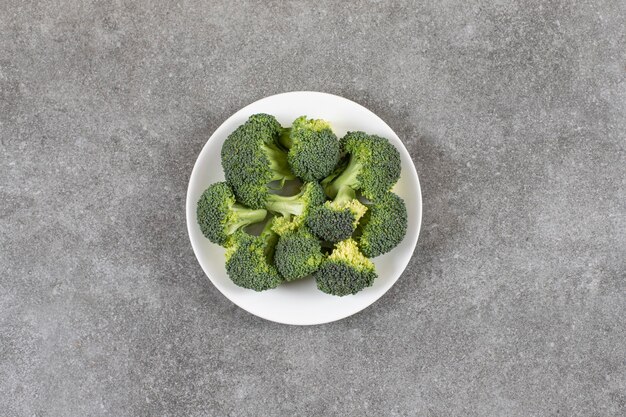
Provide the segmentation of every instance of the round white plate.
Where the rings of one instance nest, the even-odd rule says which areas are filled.
[[[369,306],[389,290],[405,269],[416,246],[421,222],[421,191],[417,174],[409,154],[399,138],[385,122],[366,108],[342,97],[318,92],[290,92],[264,98],[241,109],[225,121],[211,136],[199,155],[192,172],[187,192],[186,209],[187,227],[193,249],[202,269],[221,293],[238,306],[255,315],[276,322],[295,325],[312,325],[335,321],[354,314]],[[289,126],[300,115],[328,120],[339,138],[347,132],[358,130],[388,138],[400,152],[402,168],[400,179],[393,190],[405,200],[408,213],[408,231],[403,241],[391,252],[373,259],[379,276],[372,286],[354,295],[340,297],[329,295],[317,290],[314,280],[310,278],[291,283],[284,283],[275,289],[259,292],[238,287],[227,276],[224,264],[224,249],[208,241],[202,234],[196,221],[196,204],[203,191],[212,183],[225,180],[220,161],[220,150],[226,137],[253,114],[262,112],[274,115],[283,126]]]

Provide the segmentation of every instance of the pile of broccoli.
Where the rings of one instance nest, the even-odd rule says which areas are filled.
[[[312,275],[320,291],[337,296],[354,294],[372,285],[377,276],[374,264],[370,259],[390,251],[403,240],[407,227],[407,211],[403,200],[391,191],[400,176],[400,155],[396,148],[385,138],[360,132],[350,132],[339,140],[328,122],[302,116],[296,119],[290,128],[283,128],[274,116],[256,113],[227,137],[220,152],[226,181],[212,184],[205,190],[197,204],[197,221],[204,236],[212,242],[226,248],[226,271],[236,285],[257,291],[275,288],[283,282],[299,280]],[[286,196],[287,181],[297,184],[299,192]],[[252,233],[255,224],[263,225],[260,233]]]

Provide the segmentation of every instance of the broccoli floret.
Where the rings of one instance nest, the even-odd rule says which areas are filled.
[[[367,209],[356,197],[355,191],[347,186],[343,186],[339,191],[333,201],[326,201],[323,205],[315,207],[308,216],[307,223],[311,230],[319,237],[324,240],[331,242],[338,242],[349,238],[354,232],[359,220],[365,213]]]
[[[258,291],[276,288],[283,280],[274,264],[274,255],[279,236],[272,229],[273,219],[270,219],[259,236],[252,236],[242,231],[238,232],[229,238],[226,254],[226,269],[229,276],[234,283],[241,287]]]
[[[221,149],[221,160],[227,182],[231,185],[238,201],[256,209],[263,208],[269,190],[268,184],[273,181],[283,181],[296,178],[290,170],[287,158],[287,153],[278,142],[282,127],[273,116],[265,114],[255,114],[228,136]]]
[[[292,127],[284,130],[280,138],[280,143],[289,150],[288,155],[288,161],[293,173],[305,181],[318,181],[327,176],[333,171],[340,157],[340,144],[329,123],[319,119],[307,119],[305,115],[294,120]]]
[[[342,151],[346,153],[345,158],[335,172],[322,181],[326,194],[334,198],[341,187],[348,186],[355,190],[359,190],[367,199],[372,199],[389,191],[399,178],[401,169],[400,156],[398,151],[387,139],[374,135],[369,135],[363,132],[350,132],[340,140]]]
[[[229,236],[248,225],[262,221],[266,217],[267,211],[264,209],[251,209],[237,203],[233,192],[226,182],[220,182],[211,185],[203,192],[197,204],[197,220],[202,233],[212,242],[224,246]]]
[[[303,226],[294,231],[290,230],[286,230],[281,236],[276,248],[275,259],[275,264],[280,274],[288,281],[300,279],[316,271],[321,263],[323,257],[319,240],[309,232],[305,226]]]
[[[371,203],[367,203],[368,210],[361,222],[357,231],[360,250],[367,257],[375,257],[388,252],[397,246],[403,239],[407,230],[407,212],[405,204],[402,198],[391,192],[388,192]]]
[[[328,294],[340,296],[357,293],[363,289],[372,285],[377,276],[373,262],[364,256],[359,250],[356,242],[352,238],[338,243],[333,251],[322,263],[317,271],[313,275],[316,281],[318,289]]]
[[[275,217],[273,223],[272,230],[281,236],[289,232],[292,232],[296,230],[300,227],[302,223],[298,217],[289,214],[288,215]]]
[[[303,214],[297,215],[284,211],[283,215],[275,218],[271,229],[280,236],[275,255],[275,263],[279,271],[287,281],[293,281],[304,277],[315,271],[318,267],[322,259],[321,246],[320,241],[313,235],[309,231],[305,224],[308,209],[304,209]],[[324,197],[321,187],[318,185],[313,187],[308,192],[313,194],[314,205],[319,204],[323,201]]]
[[[315,182],[310,182],[304,184],[298,194],[291,196],[283,196],[275,194],[268,194],[266,198],[266,208],[273,213],[283,215],[289,222],[293,222],[291,228],[295,228],[305,223],[308,216],[312,208],[323,204],[325,200],[325,195],[323,190],[319,184]],[[292,219],[290,216],[296,216]]]

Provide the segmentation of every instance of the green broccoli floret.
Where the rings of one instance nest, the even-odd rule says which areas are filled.
[[[265,114],[255,114],[228,136],[221,149],[221,160],[227,182],[231,185],[238,201],[256,209],[263,208],[269,191],[268,184],[273,181],[283,181],[296,178],[290,170],[287,158],[287,153],[278,142],[279,137],[283,129],[273,116]]]
[[[289,232],[294,232],[300,227],[302,223],[300,219],[293,215],[287,214],[288,215],[275,217],[273,223],[272,230],[281,236]]]
[[[360,236],[357,238],[361,252],[366,256],[372,258],[388,252],[397,246],[403,239],[407,230],[407,211],[403,199],[390,191],[369,204],[367,202],[368,210],[360,223],[357,233]]]
[[[387,139],[374,135],[369,135],[363,132],[350,132],[340,140],[342,149],[346,156],[336,171],[321,182],[326,194],[334,198],[341,187],[348,186],[355,190],[359,190],[367,199],[372,199],[389,191],[399,178],[401,169],[401,165],[399,152]]]
[[[291,224],[293,229],[305,223],[308,216],[313,207],[323,204],[325,200],[325,195],[323,190],[319,184],[315,182],[310,182],[304,184],[298,194],[291,196],[283,196],[275,194],[268,194],[266,198],[266,208],[273,213],[283,215]],[[292,220],[291,216],[295,216]]]
[[[262,221],[266,217],[267,211],[264,209],[251,209],[237,203],[233,192],[226,182],[220,182],[211,185],[203,192],[197,204],[197,220],[202,233],[212,242],[224,246],[229,236],[248,225]]]
[[[338,243],[333,251],[322,263],[317,271],[313,275],[316,281],[318,289],[328,294],[340,296],[357,293],[363,289],[372,285],[377,276],[373,262],[364,256],[359,250],[356,241],[349,239]]]
[[[272,229],[281,236],[277,249],[275,262],[282,275],[290,281],[302,278],[316,270],[322,258],[320,241],[310,231],[306,226],[307,220],[311,212],[317,207],[324,203],[326,197],[320,185],[314,181],[304,184],[297,195],[287,197],[271,194],[268,198],[267,209],[281,216],[275,218]]]
[[[270,219],[259,236],[249,235],[241,230],[229,238],[226,254],[226,271],[233,282],[240,287],[260,291],[276,288],[283,280],[274,264],[274,255],[279,236],[272,229],[273,219]]]
[[[355,191],[347,186],[343,186],[339,191],[333,201],[326,201],[323,205],[313,208],[308,218],[307,223],[312,232],[322,239],[331,242],[338,242],[347,239],[352,235],[356,228],[360,218],[366,213],[367,209],[356,197]]]
[[[318,181],[327,176],[333,171],[340,157],[340,144],[329,123],[320,119],[307,119],[306,116],[301,116],[294,121],[291,128],[284,129],[279,141],[288,151],[288,161],[293,173],[305,181]]]
[[[319,240],[313,235],[304,226],[294,230],[287,230],[281,235],[276,248],[275,257],[275,264],[280,274],[288,281],[300,279],[316,271],[321,263],[323,257]]]

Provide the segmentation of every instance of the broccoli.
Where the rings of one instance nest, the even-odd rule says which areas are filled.
[[[343,186],[348,186],[355,190],[359,190],[367,199],[372,199],[389,191],[399,178],[401,169],[400,156],[398,151],[387,139],[374,135],[369,135],[363,132],[350,132],[340,140],[342,151],[347,153],[336,171],[322,181],[326,194],[333,199]]]
[[[283,196],[275,194],[268,194],[266,198],[266,209],[274,213],[282,215],[285,219],[279,220],[279,224],[282,222],[288,222],[290,227],[294,229],[305,223],[308,216],[312,208],[320,205],[324,203],[325,199],[324,191],[318,183],[314,182],[310,182],[304,184],[298,194],[291,196]]]
[[[377,276],[373,262],[364,256],[359,250],[356,242],[352,238],[338,243],[332,253],[323,261],[319,268],[313,275],[316,281],[318,289],[328,294],[340,296],[357,293],[363,289],[372,285]]]
[[[287,158],[287,153],[277,141],[283,129],[273,116],[265,114],[255,114],[228,136],[221,149],[221,158],[226,180],[231,185],[238,201],[255,209],[263,208],[269,189],[268,184],[273,181],[283,181],[297,178],[290,170]]]
[[[273,218],[271,217],[258,237],[239,231],[229,238],[226,253],[226,271],[233,282],[240,287],[260,291],[276,288],[283,280],[274,264],[274,254],[279,235],[272,231]]]
[[[288,281],[300,279],[316,271],[322,260],[321,246],[319,240],[309,232],[304,225],[294,231],[288,229],[284,231],[279,240],[276,248],[275,257],[275,264],[280,274]]]
[[[220,182],[211,185],[203,192],[197,204],[197,220],[200,228],[204,236],[208,238],[211,242],[224,246],[229,236],[248,225],[262,221],[266,217],[267,211],[264,209],[251,209],[237,203],[233,192],[226,182]]]
[[[351,188],[347,186],[342,186],[333,201],[327,201],[323,205],[313,208],[307,220],[308,227],[319,237],[324,240],[331,242],[338,242],[349,238],[354,232],[359,220],[365,213],[367,209],[356,197],[355,191]]]
[[[324,191],[318,183],[312,182],[303,185],[299,193],[293,196],[282,196],[271,193],[268,197],[267,207],[270,211],[282,215],[274,219],[273,230],[281,236],[277,249],[277,255],[275,261],[279,271],[289,281],[301,278],[313,272],[318,266],[321,259],[321,249],[319,241],[306,229],[305,223],[312,208],[321,205],[325,199]]]
[[[259,113],[251,116],[228,136],[221,149],[221,161],[227,181],[208,186],[197,203],[197,221],[202,232],[209,240],[226,248],[226,272],[236,285],[257,291],[275,288],[285,281],[293,281],[312,275],[319,290],[331,295],[342,296],[354,294],[372,285],[377,276],[374,264],[369,258],[389,252],[401,242],[407,231],[407,211],[403,200],[390,190],[400,177],[401,164],[399,152],[386,138],[361,132],[349,132],[339,141],[329,123],[320,119],[309,119],[305,116],[298,117],[289,128],[283,128],[273,115]],[[272,213],[258,236],[247,233],[247,226],[264,221],[268,213]],[[287,195],[286,181],[297,179],[301,186],[297,195]]]
[[[375,257],[388,252],[397,246],[403,239],[406,233],[407,227],[407,211],[403,199],[390,191],[369,204],[367,212],[361,221],[357,230],[358,238],[357,238],[361,252],[368,257]]]
[[[340,144],[329,123],[323,120],[307,119],[305,115],[294,120],[292,127],[285,129],[279,139],[281,144],[288,149],[288,161],[293,173],[305,181],[318,181],[327,176],[333,171],[340,157]]]

